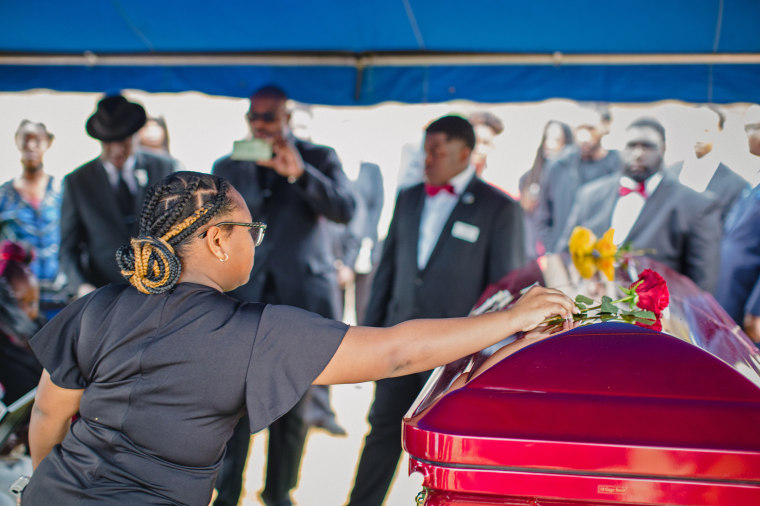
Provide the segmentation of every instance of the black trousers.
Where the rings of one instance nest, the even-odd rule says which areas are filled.
[[[310,398],[304,411],[304,419],[308,426],[312,426],[327,422],[335,419],[335,414],[331,406],[330,397],[330,387],[327,385],[314,385],[309,388],[309,394]]]
[[[389,489],[401,455],[402,418],[416,398],[430,375],[430,371],[410,375],[376,381],[375,397],[369,413],[368,420],[371,426],[369,434],[365,438],[364,446],[359,462],[348,506],[381,506]]]
[[[371,285],[374,278],[375,268],[373,271],[367,274],[356,274],[355,281],[355,296],[356,320],[361,325],[364,320],[371,290]]]
[[[308,401],[308,393],[290,411],[268,426],[269,434],[265,487],[260,496],[268,506],[287,506],[291,504],[290,491],[297,485],[302,455],[308,427],[304,420],[304,411]],[[218,494],[213,506],[237,506],[242,489],[244,469],[250,441],[250,431],[247,417],[243,417],[236,427],[227,445],[227,452],[215,486]]]

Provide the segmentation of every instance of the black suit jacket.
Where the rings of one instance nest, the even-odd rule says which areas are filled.
[[[120,273],[115,258],[116,250],[138,234],[139,216],[147,188],[159,182],[175,169],[174,162],[169,158],[137,151],[135,170],[139,188],[135,201],[137,218],[132,226],[127,227],[117,203],[116,196],[100,158],[92,160],[76,169],[64,178],[61,214],[61,232],[60,267],[67,277],[67,287],[73,294],[81,283],[89,283],[97,287],[110,283],[122,283],[126,282]],[[145,184],[140,184],[142,177],[137,176],[141,171],[147,176]]]
[[[657,251],[648,255],[690,278],[703,289],[711,292],[716,284],[720,252],[721,230],[720,207],[716,201],[683,185],[668,175],[664,175],[656,190],[647,200],[624,242],[630,242],[635,249],[652,249]],[[611,175],[582,187],[578,193],[561,241],[565,248],[573,228],[577,226],[587,227],[599,237],[611,226],[612,214],[618,198],[619,175]]]
[[[419,184],[401,191],[398,196],[392,220],[372,287],[364,325],[387,327],[414,318],[458,317],[467,315],[486,286],[501,279],[507,272],[522,265],[525,260],[523,221],[521,207],[506,194],[477,178],[473,178],[450,215],[426,266],[421,272],[417,265],[417,250],[420,220],[425,197],[423,184]],[[455,237],[452,232],[456,222],[462,222],[479,228],[479,235],[474,243]]]
[[[214,165],[212,172],[227,179],[242,194],[254,219],[268,224],[265,240],[255,251],[254,265],[249,282],[232,293],[242,300],[293,305],[332,318],[340,318],[339,294],[327,220],[345,224],[353,217],[355,206],[353,194],[334,149],[295,139],[295,145],[305,164],[304,174],[293,184],[269,168],[259,166],[254,162],[232,160],[229,156],[219,159]]]
[[[721,209],[721,222],[724,223],[729,212],[739,199],[744,191],[750,189],[750,185],[746,180],[721,162],[713,175],[703,193],[717,201]],[[677,180],[682,170],[684,161],[680,161],[667,168],[665,171]]]

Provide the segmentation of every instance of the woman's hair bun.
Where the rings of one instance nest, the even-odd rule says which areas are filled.
[[[171,290],[177,284],[181,271],[181,263],[173,248],[166,240],[152,236],[142,236],[131,239],[130,245],[121,246],[116,254],[116,261],[125,279],[139,291],[145,294],[159,294]]]

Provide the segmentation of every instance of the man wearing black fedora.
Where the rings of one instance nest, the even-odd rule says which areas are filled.
[[[89,118],[86,124],[87,134],[101,142],[102,150],[101,155],[79,167],[64,178],[61,214],[61,234],[60,265],[67,278],[67,287],[71,293],[80,296],[104,284],[125,282],[119,271],[115,259],[116,250],[137,235],[139,216],[147,188],[161,180],[175,169],[171,159],[135,150],[135,135],[146,121],[146,113],[141,105],[129,101],[121,95],[104,96],[98,103],[96,111]]]

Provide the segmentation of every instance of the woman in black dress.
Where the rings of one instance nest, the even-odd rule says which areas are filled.
[[[44,368],[32,416],[30,443],[35,472],[22,497],[22,505],[75,504],[175,504],[208,505],[226,443],[238,419],[247,411],[252,433],[262,429],[291,408],[310,385],[361,382],[427,370],[482,349],[514,333],[532,329],[550,315],[571,315],[574,303],[559,291],[534,287],[510,310],[469,318],[412,321],[389,328],[350,327],[292,307],[240,302],[223,294],[247,282],[254,260],[254,248],[263,238],[265,225],[253,222],[242,196],[218,176],[178,171],[150,190],[141,218],[140,236],[116,255],[123,273],[131,285],[108,285],[69,305],[30,341]],[[545,336],[536,333],[509,345],[519,348]]]

